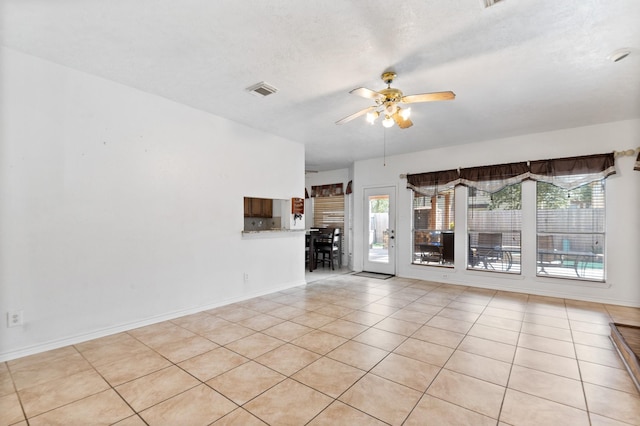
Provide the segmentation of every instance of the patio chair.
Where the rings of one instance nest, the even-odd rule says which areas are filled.
[[[562,266],[562,252],[558,252],[555,246],[553,235],[541,235],[537,237],[537,263],[540,268],[539,273],[547,273],[544,266]]]
[[[475,252],[476,259],[474,263],[475,264],[482,262],[485,269],[492,268],[491,262],[502,261],[502,233],[478,233],[478,243]]]

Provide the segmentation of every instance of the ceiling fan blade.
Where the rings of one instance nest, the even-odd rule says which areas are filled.
[[[451,100],[455,99],[455,94],[451,91],[446,91],[442,92],[437,92],[421,94],[412,95],[404,96],[400,102],[407,103],[413,103],[435,101]]]
[[[359,88],[354,89],[349,93],[356,95],[369,99],[378,100],[384,100],[385,98],[386,97],[382,94],[378,92],[365,88],[361,87]]]
[[[405,129],[412,126],[413,124],[411,120],[407,118],[408,119],[404,119],[399,113],[400,112],[397,112],[392,115],[392,117],[397,124],[401,129]]]
[[[367,108],[366,108],[348,116],[337,121],[336,122],[335,124],[339,124],[337,125],[343,124],[352,120],[369,112],[375,109],[377,107],[375,106],[371,106]]]

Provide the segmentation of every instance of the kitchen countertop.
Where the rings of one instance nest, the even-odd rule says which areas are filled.
[[[305,229],[266,229],[264,230],[248,230],[250,231],[244,230],[242,232],[242,236],[252,236],[263,235],[268,236],[270,235],[274,236],[280,234],[302,233],[305,232]]]

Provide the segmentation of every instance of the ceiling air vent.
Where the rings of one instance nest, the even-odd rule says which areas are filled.
[[[259,97],[265,97],[275,93],[279,90],[263,81],[261,82],[246,88],[247,91],[252,94]]]
[[[482,5],[486,8],[490,7],[503,0],[480,0]]]

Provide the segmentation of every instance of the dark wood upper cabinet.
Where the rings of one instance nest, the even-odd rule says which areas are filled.
[[[244,217],[250,217],[271,218],[273,215],[273,200],[271,199],[244,197]]]

